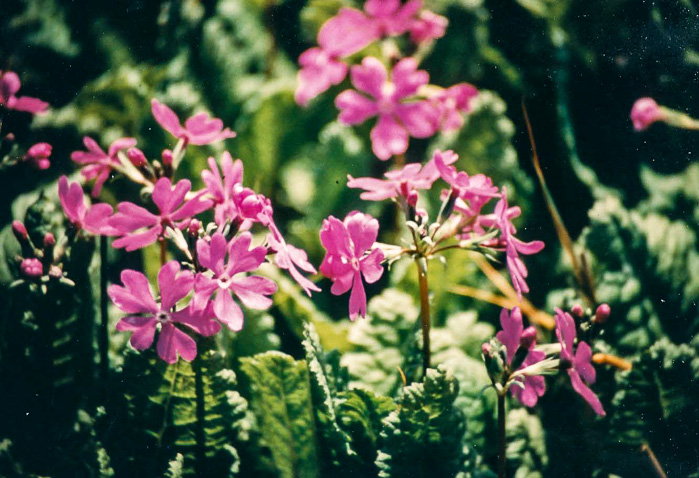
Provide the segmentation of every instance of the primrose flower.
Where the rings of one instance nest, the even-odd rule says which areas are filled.
[[[464,119],[461,113],[468,113],[472,107],[472,100],[478,95],[478,91],[474,86],[467,83],[461,83],[440,91],[429,98],[433,102],[440,113],[440,129],[443,131],[452,131],[460,129],[464,123]]]
[[[343,123],[352,125],[359,124],[374,116],[378,116],[377,122],[371,131],[372,149],[375,155],[382,160],[388,160],[392,155],[403,154],[407,150],[409,136],[423,139],[436,133],[439,119],[438,112],[428,100],[404,101],[415,95],[420,87],[428,83],[429,79],[427,72],[417,69],[417,62],[412,58],[404,58],[395,65],[392,71],[390,81],[385,66],[375,57],[368,57],[363,60],[361,65],[353,66],[351,70],[351,80],[353,85],[368,96],[353,90],[346,90],[336,97],[335,104],[341,111],[338,119]]]
[[[52,152],[52,146],[47,143],[37,143],[30,147],[23,159],[38,170],[47,170],[50,166],[49,158]]]
[[[261,246],[250,249],[252,235],[248,232],[244,232],[227,243],[222,233],[215,233],[210,240],[199,239],[196,245],[199,263],[211,271],[204,274],[198,274],[195,283],[195,294],[193,303],[196,310],[202,310],[207,307],[212,295],[216,295],[212,301],[214,316],[234,331],[240,331],[243,326],[243,313],[239,305],[232,299],[234,295],[249,309],[264,310],[272,306],[272,301],[268,296],[276,292],[277,286],[273,281],[265,277],[238,275],[258,268],[264,260],[268,250]]]
[[[13,72],[9,71],[4,72],[0,71],[0,106],[4,106],[8,109],[32,113],[33,114],[45,112],[49,105],[45,102],[37,98],[23,96],[18,98],[16,95],[22,85],[17,74]]]
[[[458,171],[452,164],[458,159],[458,155],[450,150],[443,152],[436,150],[433,157],[434,163],[442,179],[450,185],[458,200],[457,205],[461,212],[470,217],[477,216],[483,206],[493,198],[497,196],[498,188],[492,184],[492,180],[488,177],[482,174],[471,176],[462,171]]]
[[[144,208],[130,202],[122,202],[117,207],[118,212],[108,220],[108,224],[116,230],[121,237],[113,242],[113,247],[118,248],[124,247],[128,252],[150,245],[165,234],[166,227],[179,228],[185,228],[192,217],[210,208],[213,204],[211,200],[200,199],[201,193],[188,200],[184,199],[191,188],[190,180],[183,179],[173,186],[169,178],[160,178],[155,185],[152,196],[153,201],[159,210],[159,214],[153,214]]]
[[[421,189],[429,189],[440,174],[433,158],[423,166],[417,163],[411,163],[398,170],[390,171],[384,174],[385,180],[368,177],[360,178],[354,178],[348,174],[347,187],[365,189],[359,197],[364,200],[379,201],[400,196],[407,198],[411,192]],[[451,164],[457,160],[458,156],[454,154],[449,154],[444,157],[445,164]]]
[[[636,100],[631,111],[630,115],[635,131],[641,131],[645,130],[653,123],[664,120],[666,116],[665,112],[661,108],[654,99],[646,97]]]
[[[379,249],[370,250],[378,237],[379,222],[371,216],[355,211],[347,215],[344,222],[332,216],[324,220],[320,235],[321,242],[327,253],[320,267],[320,272],[333,281],[331,292],[335,295],[340,295],[351,289],[349,305],[350,319],[354,320],[359,315],[366,317],[366,295],[362,279],[371,284],[379,280],[383,273],[381,263],[384,259],[384,253]]]
[[[116,330],[121,331],[132,331],[130,343],[137,350],[141,351],[150,347],[154,340],[156,330],[160,325],[160,331],[156,347],[159,357],[171,365],[177,362],[178,355],[187,361],[192,361],[197,355],[196,342],[175,324],[183,325],[203,336],[210,336],[219,332],[220,324],[206,317],[206,314],[193,313],[190,306],[176,312],[175,305],[191,292],[194,282],[194,275],[189,271],[180,271],[180,264],[174,260],[165,264],[158,273],[158,282],[161,299],[160,305],[155,301],[148,280],[144,274],[133,270],[125,270],[120,274],[123,286],[114,284],[108,287],[108,295],[117,307],[128,314],[117,323]]]
[[[185,121],[185,127],[182,126],[178,117],[170,108],[160,102],[156,99],[151,99],[152,113],[157,122],[167,131],[177,138],[185,140],[187,144],[202,145],[210,144],[235,137],[236,133],[227,128],[224,129],[222,120],[215,118],[211,118],[206,112],[201,112],[196,114]]]
[[[555,314],[556,328],[556,334],[561,347],[560,359],[562,365],[566,367],[574,390],[584,398],[597,414],[602,416],[606,414],[597,396],[586,384],[593,384],[596,379],[596,372],[591,362],[592,354],[591,348],[586,342],[578,341],[577,348],[574,348],[574,343],[577,336],[575,322],[571,315],[556,308]]]
[[[316,274],[318,270],[308,261],[308,257],[305,251],[289,244],[288,245],[274,222],[271,220],[269,226],[270,232],[267,237],[267,242],[272,250],[275,252],[275,263],[281,269],[288,270],[293,279],[302,287],[308,296],[311,296],[311,291],[319,292],[321,289],[299,272],[298,268],[310,274]]]
[[[92,138],[85,136],[83,142],[88,151],[76,151],[71,154],[71,159],[75,162],[84,166],[81,170],[81,174],[88,180],[96,179],[92,192],[92,197],[97,197],[101,191],[104,183],[109,177],[110,173],[115,167],[119,167],[121,163],[117,155],[120,150],[132,148],[136,145],[137,141],[133,138],[122,138],[113,142],[106,153],[101,148]]]
[[[513,358],[521,347],[529,351],[521,364],[516,368],[519,370],[544,360],[545,352],[534,349],[536,333],[534,327],[523,328],[522,314],[520,308],[515,306],[510,313],[506,308],[502,310],[500,316],[500,322],[503,330],[497,333],[496,337],[506,348],[507,365],[512,365]],[[545,393],[545,382],[544,377],[527,375],[521,384],[516,384],[510,387],[510,392],[524,405],[530,407],[535,406],[538,400]]]
[[[417,44],[437,39],[443,37],[445,33],[448,24],[448,20],[444,17],[427,10],[422,10],[416,19],[413,20],[409,27],[411,40]]]
[[[84,230],[91,234],[98,235],[115,235],[119,232],[109,225],[108,222],[113,212],[111,205],[103,203],[94,204],[88,208],[85,203],[85,198],[81,185],[76,182],[70,183],[67,177],[64,175],[60,177],[58,184],[58,191],[59,199],[65,214],[76,229],[77,231]]]

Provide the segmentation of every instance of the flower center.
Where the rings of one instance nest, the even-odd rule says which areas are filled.
[[[164,323],[169,321],[170,320],[170,316],[167,312],[163,311],[158,311],[155,315],[156,320],[161,323]]]
[[[228,277],[225,273],[217,279],[217,283],[220,289],[227,289],[231,286],[232,282],[232,278]]]
[[[381,113],[390,113],[393,111],[395,102],[393,98],[396,92],[396,86],[392,82],[388,81],[382,85],[381,92],[381,97],[378,102],[379,109]]]

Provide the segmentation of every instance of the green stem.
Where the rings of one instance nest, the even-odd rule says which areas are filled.
[[[107,277],[107,249],[108,245],[106,236],[100,236],[99,248],[100,254],[100,313],[101,321],[98,338],[100,357],[100,377],[103,387],[107,388],[109,369],[109,321],[108,316]]]
[[[431,361],[430,342],[430,334],[431,322],[429,302],[429,293],[427,273],[427,261],[423,258],[415,258],[418,272],[420,303],[421,307],[420,311],[423,345],[423,376],[427,374],[427,369],[430,368]]]
[[[507,474],[506,459],[506,415],[505,402],[506,394],[498,392],[498,468],[498,478],[506,478]]]

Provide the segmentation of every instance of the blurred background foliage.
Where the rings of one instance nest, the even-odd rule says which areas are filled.
[[[31,119],[21,113],[5,112],[2,125],[24,146],[45,140],[53,145],[52,168],[40,173],[22,166],[0,172],[1,277],[0,368],[0,474],[4,476],[490,476],[495,457],[494,402],[480,358],[480,344],[494,334],[498,308],[448,291],[455,284],[497,292],[476,265],[458,253],[431,267],[435,324],[432,335],[435,367],[423,381],[404,386],[399,367],[410,383],[420,375],[415,273],[410,263],[398,263],[370,290],[369,317],[351,324],[346,319],[346,299],[324,292],[309,299],[289,280],[281,276],[273,310],[247,314],[245,330],[199,344],[202,353],[195,363],[167,367],[150,354],[130,351],[122,334],[110,333],[106,359],[98,353],[105,329],[101,323],[98,243],[76,244],[65,269],[77,285],[73,289],[40,291],[9,287],[16,274],[17,245],[7,226],[13,218],[25,220],[31,234],[59,233],[63,221],[55,197],[55,179],[75,169],[69,157],[87,134],[104,146],[120,136],[133,136],[152,159],[171,141],[150,116],[149,100],[155,96],[183,115],[208,110],[239,134],[224,145],[245,163],[245,184],[272,198],[277,218],[289,242],[306,249],[317,266],[324,255],[317,236],[323,218],[359,209],[381,218],[385,240],[397,239],[398,220],[393,204],[362,204],[356,191],[345,187],[346,176],[380,176],[388,167],[371,154],[367,129],[339,125],[332,100],[343,84],[301,109],[293,100],[297,57],[313,43],[320,25],[350,0],[117,0],[113,1],[5,0],[0,18],[0,69],[19,72],[24,93],[50,102],[49,114]],[[524,211],[518,225],[525,240],[544,239],[547,249],[529,260],[533,305],[547,311],[580,301],[569,263],[558,242],[533,174],[521,103],[527,104],[548,186],[579,251],[585,251],[593,276],[597,301],[610,303],[613,314],[595,348],[634,361],[630,373],[599,366],[597,387],[609,416],[597,420],[562,381],[548,380],[548,392],[534,411],[512,405],[508,418],[508,466],[513,477],[652,476],[649,447],[670,476],[699,476],[699,417],[696,405],[699,383],[699,167],[699,134],[660,126],[635,134],[627,115],[635,98],[650,95],[669,107],[699,116],[699,6],[693,0],[562,0],[432,0],[425,6],[448,17],[451,24],[422,65],[441,87],[468,80],[482,91],[459,133],[412,142],[407,161],[424,161],[436,147],[455,149],[462,170],[491,175]],[[114,283],[123,267],[152,268],[153,257],[108,250],[105,278]],[[190,147],[180,174],[196,182],[208,156],[220,156],[225,146]],[[118,178],[106,189],[109,202],[135,197],[137,189]],[[437,194],[423,199],[437,205]]]

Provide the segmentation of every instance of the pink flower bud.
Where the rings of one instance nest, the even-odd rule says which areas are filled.
[[[142,151],[137,148],[133,147],[127,150],[127,156],[130,161],[134,166],[138,168],[143,166],[147,164],[147,159]]]
[[[43,242],[43,246],[44,248],[51,247],[55,246],[56,242],[55,236],[51,233],[49,232],[44,235]]]
[[[50,164],[49,158],[52,152],[52,146],[47,143],[38,143],[29,148],[23,159],[37,169],[44,170],[49,168]]]
[[[164,149],[162,153],[162,157],[163,165],[167,166],[171,166],[173,162],[173,154],[172,150],[168,149]]]
[[[63,272],[59,266],[55,265],[51,265],[49,269],[49,273],[48,274],[51,278],[55,279],[59,279],[63,276]]]
[[[599,305],[597,309],[593,318],[594,322],[602,324],[606,322],[611,313],[611,309],[609,305],[604,303]]]
[[[645,97],[637,100],[634,104],[631,111],[630,116],[636,131],[642,131],[646,129],[655,122],[665,120],[665,114],[655,100],[651,98]]]
[[[419,196],[419,195],[416,190],[411,190],[406,197],[408,205],[412,207],[416,207]]]
[[[189,234],[193,236],[197,236],[199,231],[201,227],[201,222],[196,219],[192,219],[189,224],[187,229]]]
[[[12,223],[12,229],[15,236],[19,241],[26,241],[28,238],[28,234],[27,230],[25,226],[22,222],[18,220],[14,220]]]
[[[584,310],[580,304],[575,304],[571,309],[571,313],[575,316],[579,318],[582,318],[584,314]]]
[[[10,142],[14,142],[15,138],[15,136],[13,133],[9,133],[4,137],[4,141]]]
[[[493,353],[493,348],[491,344],[486,342],[482,344],[482,352],[485,357],[491,357]]]
[[[38,259],[34,258],[26,258],[21,261],[20,268],[21,272],[27,277],[32,278],[37,278],[43,276],[43,267],[41,263]]]

